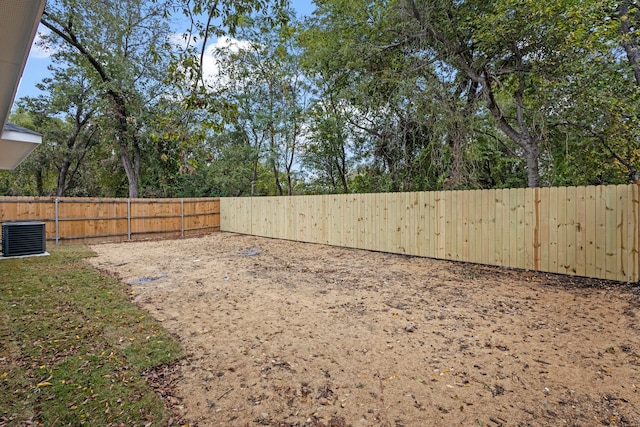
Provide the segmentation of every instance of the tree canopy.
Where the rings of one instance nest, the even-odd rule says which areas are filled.
[[[144,197],[295,194],[633,183],[640,179],[640,4],[631,0],[559,0],[551,3],[528,0],[376,0],[316,0],[312,16],[298,16],[286,0],[136,0],[130,1],[50,0],[41,21],[51,33],[42,40],[53,50],[51,76],[41,83],[42,96],[19,100],[12,120],[44,134],[45,143],[13,173],[0,173],[0,190],[5,194],[34,194]]]

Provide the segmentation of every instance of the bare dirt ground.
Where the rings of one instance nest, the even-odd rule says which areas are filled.
[[[169,400],[191,426],[522,426],[640,426],[640,290],[630,285],[557,276],[223,233],[198,238],[92,246],[99,256],[89,261],[96,267],[113,273],[132,286],[133,299],[180,338],[188,355],[176,368],[154,374],[174,386]]]

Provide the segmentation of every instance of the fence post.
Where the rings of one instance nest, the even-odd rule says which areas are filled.
[[[56,198],[54,204],[55,202],[55,243],[57,247],[59,244],[59,199]]]
[[[128,223],[127,225],[128,229],[127,230],[128,239],[130,242],[131,238],[131,200],[129,199],[127,199],[127,219]]]
[[[181,236],[184,237],[184,201],[185,200],[181,199]]]
[[[534,270],[539,271],[540,269],[540,211],[540,189],[535,187],[534,194],[534,201],[535,205],[534,210],[535,214],[534,239]]]

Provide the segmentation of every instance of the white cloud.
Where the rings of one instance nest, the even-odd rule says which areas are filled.
[[[248,49],[252,46],[252,42],[240,40],[223,36],[218,38],[215,42],[209,43],[204,51],[202,59],[202,66],[203,80],[210,90],[219,90],[224,88],[229,82],[228,76],[224,76],[221,70],[221,61],[226,55],[240,52],[241,49]],[[199,47],[192,42],[186,34],[175,33],[170,36],[171,42],[177,49],[184,49],[188,47],[195,48],[195,52],[191,52],[197,55],[199,60],[199,51],[202,45]],[[184,70],[186,79],[189,78],[188,73]]]
[[[204,52],[203,61],[203,74],[205,82],[209,85],[215,88],[223,87],[227,82],[225,77],[220,75],[220,57],[226,50],[230,53],[237,53],[241,50],[247,50],[251,48],[252,42],[244,40],[239,40],[224,36],[219,38],[215,43],[208,45]]]
[[[219,38],[215,43],[208,46],[207,51],[213,52],[214,50],[227,49],[233,53],[237,53],[241,50],[246,50],[250,49],[252,45],[252,41],[243,40],[239,40],[224,36]]]

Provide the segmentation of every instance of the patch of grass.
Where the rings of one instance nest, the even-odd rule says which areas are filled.
[[[129,290],[127,286],[88,266],[83,259],[94,254],[84,246],[63,246],[51,250],[51,256],[0,261],[0,425],[23,425],[29,422],[46,425],[124,425],[128,426],[167,425],[171,415],[161,399],[147,383],[141,374],[144,370],[178,360],[183,354],[180,344],[172,337],[150,316],[129,301]]]

